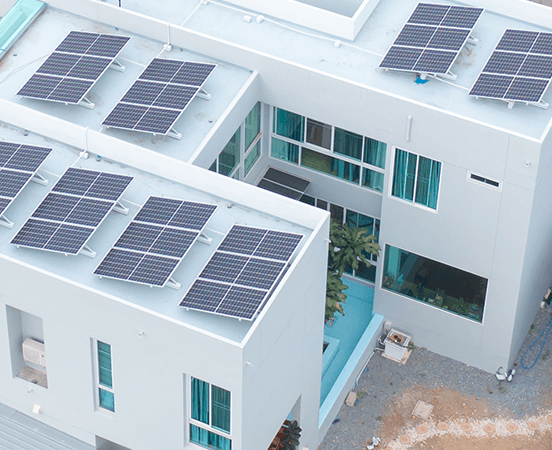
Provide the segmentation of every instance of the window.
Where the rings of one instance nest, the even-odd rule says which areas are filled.
[[[280,159],[297,164],[299,160],[299,148],[297,145],[286,142],[276,138],[272,138],[272,144],[271,155],[276,158]]]
[[[396,149],[395,156],[394,175],[392,189],[392,195],[407,201],[413,202],[436,210],[439,187],[441,163],[400,149]]]
[[[301,165],[317,170],[353,183],[358,183],[360,175],[360,166],[326,155],[320,154],[305,148],[303,148]]]
[[[477,175],[473,173],[470,173],[469,179],[483,183],[484,183],[495,188],[500,188],[500,183],[496,181]]]
[[[191,377],[191,411],[190,434],[190,441],[206,448],[218,450],[231,450],[231,439],[222,435],[221,432],[226,435],[230,435],[231,397],[231,393],[226,390],[198,379]]]
[[[332,127],[329,125],[311,119],[307,119],[307,135],[306,140],[307,142],[329,150],[331,147],[331,139]]]
[[[344,130],[335,127],[335,133],[334,152],[341,154],[360,161],[362,158],[363,136]]]
[[[260,139],[253,147],[246,156],[244,160],[244,175],[248,174],[250,170],[258,159],[260,155]]]
[[[367,137],[365,138],[364,157],[364,162],[384,169],[385,167],[386,151],[387,145],[384,143]]]
[[[99,389],[98,387],[99,395],[99,406],[104,409],[114,412],[115,411],[114,404],[113,382],[112,369],[111,346],[101,341],[97,341],[98,374]]]
[[[382,288],[457,314],[478,322],[482,322],[488,280],[482,277],[401,249],[386,245],[385,250],[384,275],[382,282]]]
[[[258,101],[245,119],[245,149],[248,149],[255,140],[260,133],[261,121],[261,105]]]
[[[231,174],[238,165],[240,160],[240,129],[238,129],[226,145],[222,151],[219,156],[219,173],[228,176],[232,175]]]
[[[276,134],[292,139],[296,141],[303,142],[304,126],[304,118],[300,115],[277,108],[275,108],[274,117],[274,130]]]

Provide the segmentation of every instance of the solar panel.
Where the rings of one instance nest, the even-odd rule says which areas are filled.
[[[35,248],[68,254],[76,254],[82,251],[87,241],[115,205],[124,191],[132,181],[132,177],[74,168],[69,168],[52,189],[12,240],[11,243],[20,246]],[[88,251],[89,256],[95,255],[92,251]],[[109,187],[109,191],[104,190]]]
[[[60,102],[77,104],[84,101],[83,105],[93,107],[93,104],[85,100],[85,96],[99,78],[114,62],[119,53],[130,38],[126,36],[110,35],[96,33],[72,31],[62,42],[18,92],[19,96]]]
[[[470,37],[470,33],[483,11],[483,8],[460,7],[454,6],[420,3],[416,8],[380,63],[380,68],[429,74],[436,74],[456,78],[449,71],[458,54]]]
[[[171,128],[189,104],[200,91],[203,85],[216,66],[212,64],[154,58],[102,123],[103,126],[172,136],[178,138],[182,137]]]
[[[290,259],[303,237],[299,234],[249,227],[235,224],[228,233],[179,304],[181,307],[219,314],[242,319],[252,320],[257,314],[285,271]]]
[[[8,169],[12,169],[31,172],[36,172],[51,152],[52,148],[33,146],[22,144],[12,144],[16,146],[19,145],[14,153],[5,163],[4,167]],[[0,162],[0,168],[2,165]]]
[[[97,275],[155,286],[165,286],[180,262],[192,245],[200,236],[205,226],[217,207],[216,205],[192,202],[152,196],[143,205],[109,252],[93,273]],[[176,287],[178,283],[172,282],[171,286]]]
[[[11,203],[12,199],[0,197],[0,216],[2,216],[3,212],[6,210],[10,203]]]
[[[532,31],[507,29],[504,33],[471,89],[469,93],[470,96],[503,100],[510,103],[517,102],[533,103],[546,108],[547,104],[542,102],[542,98],[552,79],[552,33],[541,33]]]

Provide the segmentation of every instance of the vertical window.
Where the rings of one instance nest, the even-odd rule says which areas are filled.
[[[99,394],[99,406],[110,411],[114,412],[114,401],[113,382],[112,369],[111,346],[98,340],[97,343],[98,368]]]
[[[404,151],[396,148],[393,183],[392,188],[392,195],[399,198],[426,206],[436,210],[439,187],[441,163],[433,160]]]
[[[192,377],[191,382],[191,409],[190,440],[194,443],[209,449],[222,450],[231,450],[231,439],[220,434],[219,431],[230,436],[231,397],[231,393],[226,390],[198,379]]]
[[[261,105],[259,101],[250,112],[247,116],[245,120],[245,148],[248,149],[260,132],[261,122]]]
[[[384,169],[385,168],[386,150],[387,146],[385,143],[369,138],[365,138],[364,155],[364,162]]]
[[[299,158],[299,148],[297,145],[286,142],[276,138],[272,138],[271,156],[293,163],[298,164]]]
[[[303,142],[304,128],[304,117],[275,107],[274,118],[274,127],[275,133],[281,136],[301,142]]]
[[[332,129],[331,125],[328,125],[311,119],[307,119],[307,133],[306,140],[307,142],[329,150],[331,147],[331,137]]]
[[[383,186],[384,174],[380,172],[377,172],[363,167],[363,174],[362,185],[370,188],[375,190],[379,192],[383,192]]]
[[[334,148],[334,152],[353,158],[360,161],[362,158],[363,136],[344,130],[335,127]]]
[[[219,173],[224,175],[229,176],[239,164],[240,152],[240,129],[238,129],[226,145],[222,151],[219,156]]]
[[[258,141],[249,152],[245,157],[244,162],[244,175],[247,175],[250,170],[258,159],[260,155],[260,141]]]

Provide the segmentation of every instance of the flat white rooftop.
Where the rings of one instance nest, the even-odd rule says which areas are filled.
[[[237,342],[242,341],[253,322],[188,310],[178,306],[180,301],[226,234],[235,223],[297,233],[305,235],[295,255],[301,250],[313,231],[298,224],[255,210],[255,202],[287,201],[295,208],[311,211],[311,215],[324,215],[315,209],[264,191],[237,181],[188,165],[190,171],[197,171],[213,185],[221,184],[220,190],[222,194],[232,191],[231,186],[237,185],[251,191],[251,201],[247,204],[239,204],[163,178],[104,158],[98,160],[94,155],[87,159],[79,158],[79,152],[62,144],[0,123],[0,140],[55,148],[38,172],[50,181],[46,187],[32,182],[27,185],[4,214],[16,225],[11,229],[0,227],[0,258],[7,257],[64,278],[70,283],[76,283],[118,298],[177,321]],[[169,287],[159,288],[124,281],[98,277],[92,273],[103,258],[150,195],[215,204],[219,206],[208,223],[205,232],[213,241],[211,245],[196,241],[171,277],[183,286],[178,290]],[[133,176],[134,180],[122,197],[121,203],[130,209],[129,215],[125,215],[112,211],[86,244],[97,253],[95,259],[80,254],[75,256],[21,247],[10,244],[11,240],[40,203],[67,168],[76,167]],[[181,176],[186,179],[188,174],[184,171]]]

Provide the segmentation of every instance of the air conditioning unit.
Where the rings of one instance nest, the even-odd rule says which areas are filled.
[[[44,344],[32,339],[28,338],[22,343],[23,356],[24,360],[41,366],[42,367],[46,367],[45,352],[45,348]]]

